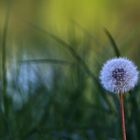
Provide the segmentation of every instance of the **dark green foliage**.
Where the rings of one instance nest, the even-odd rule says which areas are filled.
[[[13,76],[12,81],[7,81],[9,86],[4,86],[6,91],[14,96],[15,93],[21,97],[20,104],[23,100],[21,107],[18,104],[14,104],[12,96],[7,93],[9,98],[8,106],[7,119],[0,111],[0,139],[5,140],[81,140],[119,140],[121,137],[120,116],[119,109],[119,103],[117,95],[109,94],[101,87],[98,77],[99,76],[99,72],[104,61],[112,56],[120,56],[120,53],[111,34],[106,29],[106,32],[110,40],[115,53],[111,52],[111,46],[102,45],[98,46],[97,40],[94,41],[91,35],[81,28],[80,28],[83,33],[83,38],[78,40],[73,33],[73,37],[69,37],[69,41],[66,41],[55,35],[47,32],[35,26],[31,25],[32,31],[34,35],[30,35],[27,41],[33,48],[31,50],[25,47],[27,58],[23,59],[23,52],[19,52],[20,56],[18,56],[17,65],[17,71],[15,72],[10,71]],[[140,137],[139,131],[140,131],[140,119],[139,94],[140,90],[138,86],[131,93],[126,95],[125,105],[126,117],[126,124],[128,140],[138,140]],[[24,85],[19,82],[20,70],[24,64],[27,68],[27,71],[29,80],[27,86],[29,90],[24,90]],[[32,69],[34,64],[37,70],[35,74],[37,78],[37,83],[35,84],[31,81],[30,76],[33,72],[30,73],[30,69]],[[50,76],[46,81],[52,80],[51,86],[44,82],[44,77],[49,70],[51,66],[51,73],[47,74]],[[34,47],[39,47],[40,41],[43,37],[44,45],[38,49]],[[94,42],[94,46],[93,49],[90,48],[92,43],[90,42]],[[26,94],[28,96],[27,100],[23,99]],[[42,53],[45,49],[46,56]],[[7,61],[3,60],[3,66]],[[6,76],[6,71],[3,67],[2,67]],[[40,55],[39,49],[43,50]],[[108,52],[107,57],[104,51]],[[53,54],[51,54],[51,49],[53,49]],[[10,57],[6,59],[10,62]],[[24,79],[25,74],[20,79]],[[4,56],[6,52],[2,52]],[[31,52],[35,52],[32,56]],[[4,76],[3,80],[7,77]],[[40,32],[42,35],[38,35]],[[61,53],[57,50],[61,50]]]

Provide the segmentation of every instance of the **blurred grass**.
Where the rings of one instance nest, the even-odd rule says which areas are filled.
[[[139,41],[138,37],[139,33],[139,27],[133,24],[134,28],[131,33],[129,29],[130,25],[126,26],[122,31],[124,35],[117,34],[121,29],[117,22],[116,15],[112,20],[113,23],[110,27],[111,22],[107,19],[112,19],[108,16],[107,18],[101,11],[108,10],[104,13],[111,15],[110,11],[115,5],[111,7],[112,3],[111,1],[104,2],[104,4],[100,1],[93,6],[94,1],[82,1],[81,4],[77,1],[68,2],[66,7],[60,11],[61,7],[65,2],[62,0],[60,3],[52,1],[43,1],[37,2],[30,1],[29,3],[34,5],[32,10],[30,7],[27,0],[23,1],[25,2],[16,1],[10,12],[10,21],[7,17],[1,32],[2,34],[0,38],[1,42],[1,79],[2,85],[0,85],[2,95],[6,97],[6,103],[4,100],[7,112],[6,117],[1,110],[0,115],[0,139],[5,140],[91,140],[119,140],[121,137],[121,130],[119,116],[119,102],[117,96],[112,94],[108,94],[101,86],[98,78],[100,70],[104,62],[111,57],[126,56],[132,58],[140,67],[139,56],[133,54],[135,49],[138,55],[140,50],[138,47]],[[130,93],[126,95],[125,102],[126,120],[127,140],[138,140],[140,137],[140,121],[139,117],[140,113],[140,109],[139,105],[140,99],[140,91],[139,85]],[[95,12],[93,16],[95,18],[101,18],[97,23],[103,20],[103,26],[106,26],[105,33],[103,29],[99,30],[96,25],[91,26],[94,22],[90,13]],[[46,19],[45,8],[50,7],[50,11]],[[72,23],[65,23],[66,17],[72,19]],[[37,10],[43,13],[43,18],[39,17],[39,12],[37,15]],[[65,17],[58,16],[66,10]],[[79,11],[85,14],[81,14],[78,21]],[[115,2],[119,6],[122,2]],[[75,4],[73,12],[71,9],[74,4]],[[132,43],[132,47],[129,46],[129,42]],[[68,12],[71,17],[67,17]],[[101,16],[97,15],[100,11]],[[7,7],[7,4],[1,4]],[[130,0],[127,5],[131,4]],[[24,9],[25,5],[29,6]],[[89,11],[85,10],[89,7]],[[113,11],[118,11],[117,8]],[[55,7],[57,12],[54,11]],[[7,37],[7,32],[9,33]],[[4,122],[6,118],[6,123]]]

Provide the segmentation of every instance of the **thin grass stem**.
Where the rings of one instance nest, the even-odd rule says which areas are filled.
[[[104,29],[104,30],[106,34],[110,41],[111,45],[112,46],[116,56],[118,57],[122,56],[121,55],[120,51],[114,39],[109,31],[105,28]]]
[[[126,140],[126,132],[125,123],[125,119],[124,106],[124,98],[122,93],[119,94],[120,102],[120,107],[121,119],[122,133],[122,140]]]
[[[7,39],[8,27],[9,21],[10,11],[8,6],[6,16],[5,18],[4,25],[2,40],[2,110],[5,115],[7,112],[7,105],[6,101],[7,103],[6,99],[7,101],[6,96],[7,82],[6,74],[7,72],[6,61],[7,63],[6,56],[6,47]]]

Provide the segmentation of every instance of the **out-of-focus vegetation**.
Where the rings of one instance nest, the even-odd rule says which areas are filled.
[[[121,132],[119,106],[118,97],[103,90],[98,79],[99,72],[103,63],[108,59],[117,55],[112,43],[106,33],[104,28],[108,29],[114,38],[122,55],[132,59],[140,68],[139,56],[140,50],[139,46],[140,22],[139,13],[140,2],[135,0],[120,1],[102,0],[23,0],[0,0],[0,51],[1,57],[0,66],[0,101],[1,105],[0,110],[0,139],[3,140],[121,140]],[[140,89],[139,84],[136,88],[125,96],[125,103],[127,140],[140,140],[140,104]]]

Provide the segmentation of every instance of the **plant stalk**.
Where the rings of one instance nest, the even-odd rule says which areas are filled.
[[[119,94],[120,102],[120,107],[121,119],[122,133],[122,140],[126,140],[126,132],[125,123],[125,119],[124,106],[124,98],[122,93]]]

